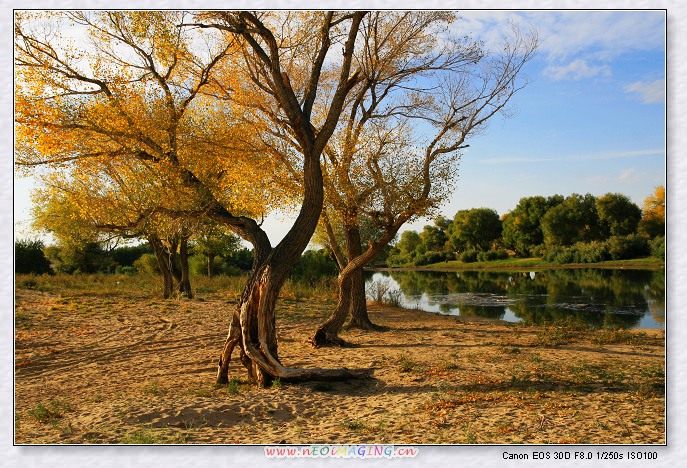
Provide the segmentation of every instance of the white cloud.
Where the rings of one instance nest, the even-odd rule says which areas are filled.
[[[627,168],[621,172],[621,174],[617,177],[618,182],[631,183],[635,183],[640,181],[641,179],[640,175],[635,168]]]
[[[665,103],[665,79],[662,79],[651,82],[636,82],[626,86],[624,89],[626,93],[637,93],[645,104],[657,103]]]
[[[565,65],[559,66],[550,65],[544,70],[544,74],[548,77],[555,80],[561,80],[569,78],[575,80],[594,77],[599,75],[604,76],[610,76],[611,72],[610,67],[606,65],[600,65],[596,66],[590,65],[586,60],[578,59]]]
[[[565,60],[580,53],[591,54],[598,60],[607,60],[627,52],[663,49],[665,42],[665,17],[662,11],[519,11],[459,11],[459,16],[463,19],[454,25],[454,32],[460,35],[471,34],[485,40],[488,45],[497,43],[498,39],[510,32],[510,21],[514,22],[524,29],[533,28],[538,31],[541,42],[539,51],[547,55],[548,60]]]

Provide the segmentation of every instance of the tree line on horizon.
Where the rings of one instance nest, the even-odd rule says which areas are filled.
[[[468,262],[516,257],[541,257],[554,263],[589,262],[652,255],[663,258],[664,254],[665,212],[665,189],[661,185],[645,201],[642,210],[625,195],[609,193],[599,198],[574,194],[566,198],[560,195],[523,197],[514,209],[500,217],[492,208],[477,208],[458,211],[452,220],[440,215],[432,225],[426,225],[422,232],[407,230],[375,259],[376,266],[419,266],[456,259]],[[73,238],[61,238],[56,245],[45,246],[41,241],[19,239],[15,244],[15,272],[26,274],[63,273],[101,273],[110,274],[161,273],[151,244],[109,246],[105,243],[88,239],[76,244]],[[252,250],[242,246],[239,238],[233,234],[213,231],[195,237],[190,243],[190,269],[193,274],[207,276],[244,274],[251,269],[253,258]],[[336,276],[337,270],[334,255],[320,231],[313,240],[324,248],[305,251],[291,272],[291,278],[313,284],[321,278]],[[575,257],[585,247],[594,250],[597,256]],[[364,230],[363,237],[371,235]]]
[[[404,231],[398,241],[389,252],[386,262],[390,266],[421,266],[452,260],[459,260],[466,263],[520,257],[538,257],[553,263],[592,263],[603,261],[645,257],[651,255],[661,258],[665,256],[665,187],[659,186],[645,201],[642,209],[623,194],[610,193],[600,196],[573,194],[567,197],[556,195],[547,197],[535,196],[521,198],[516,208],[499,217],[495,210],[488,208],[476,208],[458,211],[452,220],[439,216],[432,225],[426,225],[420,233],[410,230]]]

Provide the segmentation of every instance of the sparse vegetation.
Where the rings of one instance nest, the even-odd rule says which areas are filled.
[[[335,441],[343,433],[356,443],[557,443],[561,440],[581,443],[610,442],[662,443],[665,432],[664,417],[665,370],[662,363],[663,335],[658,331],[600,330],[565,321],[552,326],[459,322],[454,319],[369,303],[374,319],[387,328],[373,339],[357,330],[346,330],[346,339],[364,345],[357,348],[323,348],[316,351],[334,366],[349,358],[378,369],[373,380],[358,382],[319,382],[260,389],[242,377],[241,365],[233,360],[228,384],[211,385],[215,369],[207,350],[223,339],[222,334],[207,334],[206,323],[219,321],[228,296],[218,292],[198,293],[198,299],[163,300],[159,295],[139,293],[135,278],[112,284],[106,276],[70,275],[69,287],[53,290],[48,277],[46,291],[19,289],[17,299],[17,416],[15,423],[18,443],[96,443],[161,444],[221,442],[238,443],[303,443]],[[315,327],[335,301],[314,291],[313,298],[280,300],[277,318],[282,326],[279,338],[280,354],[285,364],[308,359],[312,349],[304,344],[300,328]],[[94,352],[108,357],[107,379],[96,379],[86,385],[75,367],[62,364],[78,359],[93,361]],[[32,376],[39,368],[63,388],[61,397],[39,398],[43,388]],[[628,429],[598,415],[612,411]],[[597,426],[589,437],[589,421],[600,421],[607,429]],[[641,355],[606,352],[617,351],[642,350]],[[399,417],[400,407],[410,410]],[[218,275],[213,281],[220,283],[225,279]],[[43,366],[50,361],[56,370]],[[565,419],[565,426],[552,424]],[[208,281],[208,289],[218,290]]]

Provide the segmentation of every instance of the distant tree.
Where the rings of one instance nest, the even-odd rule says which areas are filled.
[[[596,199],[596,208],[599,219],[600,225],[604,238],[611,236],[624,236],[636,233],[639,222],[642,216],[642,210],[625,195],[616,193],[608,193]]]
[[[400,266],[407,263],[411,263],[415,257],[417,248],[420,244],[421,240],[419,234],[415,231],[412,230],[402,231],[400,239],[392,249],[388,258],[388,263],[393,266]]]
[[[241,247],[241,241],[239,237],[230,233],[223,232],[217,228],[210,229],[205,233],[196,238],[194,245],[195,250],[205,255],[207,259],[207,277],[212,278],[215,272],[215,258],[219,256],[226,256],[233,252],[238,251]]]
[[[602,238],[600,225],[596,207],[596,198],[590,194],[582,195],[572,194],[560,204],[548,210],[540,222],[546,245],[571,245],[578,242],[588,242]]]
[[[496,211],[488,208],[476,208],[468,210],[461,210],[457,212],[452,223],[449,228],[449,242],[454,251],[460,251],[468,249],[473,249],[481,251],[489,250],[496,239],[500,238],[502,231],[501,221]]]
[[[80,242],[69,242],[55,246],[50,246],[45,249],[46,256],[50,261],[53,271],[61,273],[86,273],[88,274],[102,272],[109,273],[114,266],[114,261],[109,253],[99,242],[91,241]]]
[[[514,250],[519,255],[530,255],[533,248],[544,243],[544,237],[541,227],[541,220],[548,210],[558,205],[563,202],[564,198],[561,194],[548,197],[538,196],[527,197],[521,198],[517,206],[503,217],[503,231],[502,233],[504,245],[508,248]]]
[[[639,224],[639,232],[650,237],[664,236],[665,232],[665,186],[660,186],[655,189],[655,193],[645,198],[642,214],[642,218]]]
[[[292,270],[290,274],[290,278],[310,285],[314,285],[319,281],[326,277],[334,278],[338,274],[339,269],[333,256],[323,248],[319,250],[309,250],[305,251]]]
[[[19,240],[15,242],[15,272],[22,274],[42,274],[51,272],[50,263],[43,252],[44,246],[43,242],[38,240]]]
[[[444,253],[448,239],[447,232],[443,230],[435,224],[436,225],[428,225],[424,226],[423,230],[419,235],[420,239],[420,243],[417,248],[417,254],[423,254],[429,252],[433,252]]]
[[[150,246],[145,244],[139,244],[137,245],[130,245],[118,246],[110,251],[110,255],[117,266],[128,267],[133,266],[135,261],[145,254],[154,254]]]

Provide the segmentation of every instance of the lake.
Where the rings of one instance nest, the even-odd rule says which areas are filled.
[[[467,271],[453,272],[405,271],[367,273],[367,290],[370,297],[386,288],[387,294],[397,294],[403,307],[450,315],[470,316],[541,325],[563,320],[580,321],[597,328],[665,328],[665,270],[591,269],[556,269],[526,272]]]

